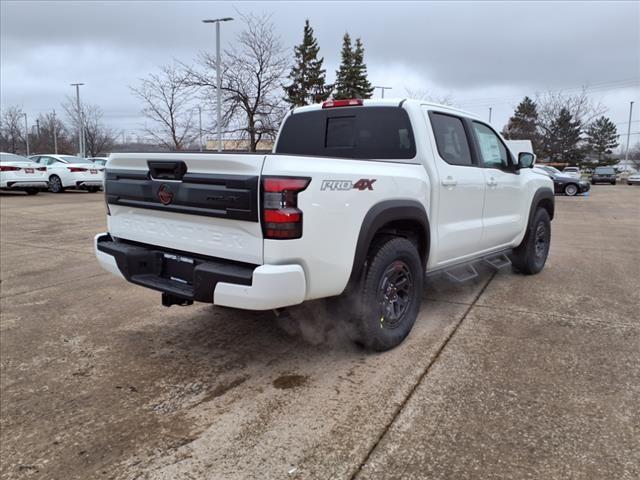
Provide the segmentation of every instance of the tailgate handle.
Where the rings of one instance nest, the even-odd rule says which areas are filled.
[[[148,161],[148,166],[152,179],[161,180],[182,180],[188,169],[184,161]]]

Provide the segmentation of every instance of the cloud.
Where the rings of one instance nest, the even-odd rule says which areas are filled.
[[[636,2],[437,2],[348,2],[334,3],[236,3],[243,12],[270,12],[287,52],[301,39],[304,20],[308,17],[315,29],[330,81],[338,65],[343,32],[363,39],[371,82],[394,87],[388,95],[403,96],[407,87],[450,95],[463,106],[484,111],[494,102],[496,121],[505,121],[512,107],[522,95],[550,89],[575,88],[585,84],[601,86],[593,91],[609,102],[616,121],[623,121],[629,99],[637,98],[640,75],[640,4]],[[0,6],[1,105],[21,104],[32,114],[58,107],[64,96],[72,93],[69,82],[84,81],[83,97],[105,109],[107,120],[118,128],[135,129],[140,123],[139,106],[127,87],[174,57],[189,62],[202,50],[215,48],[214,28],[200,23],[203,18],[238,16],[233,3],[211,2],[21,2],[3,1]],[[242,29],[240,20],[223,24],[223,43],[228,46]]]

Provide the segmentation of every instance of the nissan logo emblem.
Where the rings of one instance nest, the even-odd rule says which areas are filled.
[[[163,184],[159,187],[158,192],[158,198],[162,204],[166,205],[170,204],[173,200],[174,196],[174,194],[169,188],[166,184]]]

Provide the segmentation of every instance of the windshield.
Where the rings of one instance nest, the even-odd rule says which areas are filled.
[[[10,162],[30,162],[31,160],[21,156],[9,153],[0,153],[0,161],[1,163]]]
[[[85,158],[75,156],[65,155],[60,155],[60,157],[64,162],[71,163],[78,163],[93,164],[93,162],[92,161]]]
[[[615,172],[613,168],[611,167],[598,167],[595,169],[595,173],[602,174],[615,174]]]

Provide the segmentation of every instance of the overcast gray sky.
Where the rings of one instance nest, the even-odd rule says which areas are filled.
[[[43,111],[61,110],[60,103],[72,92],[71,82],[83,82],[82,99],[102,106],[107,124],[132,136],[141,125],[140,106],[127,87],[174,58],[189,62],[202,50],[215,50],[214,27],[200,23],[203,18],[237,16],[236,12],[272,13],[272,19],[288,53],[300,42],[305,18],[309,18],[317,36],[330,82],[338,65],[343,32],[362,38],[371,83],[394,87],[386,96],[405,97],[405,88],[426,90],[438,95],[450,95],[457,106],[487,117],[490,105],[493,109],[493,124],[501,129],[521,97],[555,89],[575,93],[584,85],[596,101],[605,104],[620,133],[627,134],[629,101],[635,101],[631,143],[640,142],[640,2],[350,2],[176,2],[4,1],[0,3],[1,106],[20,104],[32,119]],[[241,21],[223,24],[222,46],[228,46],[243,27]]]

